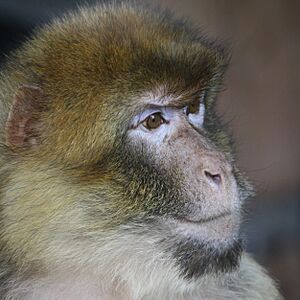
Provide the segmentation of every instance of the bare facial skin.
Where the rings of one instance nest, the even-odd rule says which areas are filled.
[[[239,231],[243,201],[252,193],[252,189],[235,164],[232,144],[216,115],[214,105],[228,61],[226,51],[206,40],[193,26],[176,19],[167,13],[143,8],[133,4],[117,3],[80,9],[36,31],[32,38],[10,57],[0,74],[0,298],[4,300],[216,300],[224,299],[267,300],[282,299],[274,283],[264,270],[245,253]]]
[[[143,100],[149,107],[136,116],[128,133],[130,139],[130,143],[141,149],[146,157],[150,157],[152,161],[146,163],[155,164],[158,168],[165,167],[165,177],[176,178],[176,185],[170,187],[173,199],[174,203],[171,209],[160,215],[160,226],[166,226],[170,232],[169,238],[172,242],[172,247],[177,250],[173,251],[176,258],[180,263],[184,260],[184,272],[190,276],[200,276],[208,271],[229,270],[236,267],[242,250],[242,244],[239,238],[239,230],[241,199],[239,199],[237,183],[232,172],[232,167],[221,152],[217,148],[207,137],[204,126],[205,116],[205,93],[200,94],[195,97],[183,107],[176,107],[172,100],[176,96],[169,95],[167,101],[163,95],[155,94]],[[198,272],[190,272],[189,268],[194,269],[199,265]],[[179,209],[175,212],[173,207],[178,205]],[[151,171],[146,174],[140,176],[148,176]],[[167,106],[161,104],[167,102]],[[184,247],[187,251],[181,251]]]

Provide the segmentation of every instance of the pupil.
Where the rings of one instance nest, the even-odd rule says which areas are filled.
[[[150,116],[149,116],[147,124],[147,127],[151,129],[154,129],[160,126],[161,122],[161,118],[159,114],[157,113],[158,114],[154,114]]]

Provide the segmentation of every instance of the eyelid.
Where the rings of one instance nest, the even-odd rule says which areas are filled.
[[[140,125],[151,115],[156,113],[160,113],[166,124],[167,123],[170,121],[167,119],[166,118],[162,108],[152,107],[146,109],[140,113],[134,116],[131,122],[130,121],[129,129],[134,129],[138,127]]]
[[[188,104],[185,100],[186,104],[180,103],[172,103],[166,106],[159,106],[155,104],[148,104],[146,108],[145,106],[142,112],[140,109],[140,113],[139,113],[134,117],[130,123],[129,128],[134,129],[132,128],[136,128],[141,124],[151,115],[157,113],[161,114],[161,116],[165,123],[168,124],[172,118],[175,111],[183,111],[186,115],[186,111],[187,107],[191,101]],[[207,90],[203,90],[196,94],[195,95],[196,99],[200,99],[200,104],[203,104],[205,108],[205,101]]]
[[[154,114],[158,114],[157,113],[161,115],[161,116],[165,121],[165,119],[161,110],[157,109],[152,109],[154,110],[145,111],[139,116],[138,123],[142,123],[150,116]]]

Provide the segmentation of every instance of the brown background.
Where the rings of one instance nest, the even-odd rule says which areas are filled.
[[[300,170],[299,154],[300,150],[300,112],[299,89],[300,47],[299,43],[300,29],[300,1],[286,0],[184,0],[144,1],[171,8],[176,15],[188,17],[201,27],[208,36],[229,42],[232,46],[232,58],[225,82],[226,89],[219,95],[218,110],[224,122],[229,122],[236,142],[239,165],[248,175],[257,188],[257,196],[246,204],[245,223],[242,229],[248,240],[248,249],[270,272],[279,282],[280,287],[287,300],[300,300]],[[0,0],[0,62],[4,60],[4,54],[17,47],[37,24],[42,23],[83,1],[62,0],[58,1],[10,0]]]

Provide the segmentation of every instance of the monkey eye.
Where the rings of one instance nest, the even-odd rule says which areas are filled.
[[[142,122],[143,126],[149,130],[152,130],[158,128],[161,124],[165,123],[165,120],[162,116],[160,112],[156,112],[156,113],[150,115]]]
[[[196,99],[187,105],[186,109],[186,113],[187,115],[192,114],[197,114],[199,112],[200,100],[201,99],[197,98]]]
[[[204,91],[195,99],[187,105],[184,109],[184,111],[187,116],[190,123],[197,127],[202,127],[204,122],[205,110],[204,100],[206,95],[206,92]]]

